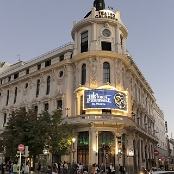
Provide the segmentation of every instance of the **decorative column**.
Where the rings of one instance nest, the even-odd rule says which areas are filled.
[[[96,28],[97,28],[97,24],[94,22],[92,22],[92,28],[91,41],[89,46],[90,48],[90,50],[96,50],[97,43],[96,45],[97,40],[96,37],[97,33]]]
[[[90,130],[89,134],[90,132],[89,142],[90,140],[89,144],[90,143],[89,151],[90,149],[89,154],[90,154],[89,159],[89,165],[91,165],[95,163],[98,163],[98,145],[97,147],[98,143],[98,135],[97,135],[98,133],[95,127],[94,128],[94,123],[90,123],[92,124]]]
[[[73,56],[77,55],[78,45],[78,37],[77,32],[75,32],[74,45],[74,53],[73,51],[74,55]]]
[[[120,38],[119,25],[116,25],[115,29],[116,35],[116,46],[115,51],[119,53],[121,53],[121,49],[120,46],[121,48],[120,43]]]
[[[125,54],[126,52],[126,39],[127,38],[123,37],[122,44],[122,53]]]
[[[142,163],[142,159],[141,148],[141,139],[139,139],[138,153],[139,157],[138,156],[139,160],[138,166],[139,168],[138,169],[140,170],[140,167]]]

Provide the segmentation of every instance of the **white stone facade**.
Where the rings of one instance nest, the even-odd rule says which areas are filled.
[[[162,144],[162,148],[165,149],[165,136],[162,131],[159,137],[155,132],[157,126],[160,130],[164,130],[162,123],[164,116],[156,103],[153,91],[129,54],[126,50],[126,41],[128,34],[128,30],[121,20],[119,12],[114,13],[107,10],[103,12],[104,16],[96,17],[99,13],[94,7],[88,17],[78,22],[74,22],[74,26],[71,34],[75,44],[70,43],[60,48],[43,55],[27,63],[23,62],[19,62],[8,69],[0,72],[0,129],[3,131],[9,115],[12,111],[20,107],[24,107],[29,108],[33,106],[38,109],[38,113],[47,108],[50,112],[62,106],[63,118],[75,127],[75,131],[77,134],[76,141],[74,145],[77,150],[74,157],[75,161],[81,161],[86,165],[90,166],[94,163],[99,163],[104,162],[103,154],[103,150],[106,146],[99,144],[102,137],[109,141],[106,137],[113,137],[111,144],[107,145],[107,151],[109,156],[107,161],[115,163],[118,167],[118,163],[126,165],[132,173],[138,170],[143,165],[149,168],[155,164],[153,151],[157,148],[157,144]],[[84,91],[89,90],[110,90],[125,91],[127,98],[126,102],[127,106],[127,110],[114,109],[110,108],[105,109],[99,108],[88,109],[84,110]],[[105,61],[109,66],[109,74],[108,81],[103,80],[105,72],[104,67]],[[83,152],[81,149],[80,139],[83,141],[85,136],[87,136],[86,144],[82,145],[87,149]],[[130,148],[133,148],[134,156],[129,156]],[[86,32],[84,39],[87,43],[83,49],[83,35]],[[122,139],[121,146],[119,142],[120,135]],[[83,73],[83,65],[85,65],[84,74]],[[88,50],[81,53],[82,49]],[[123,153],[118,153],[120,148]],[[73,160],[72,154],[70,162]]]

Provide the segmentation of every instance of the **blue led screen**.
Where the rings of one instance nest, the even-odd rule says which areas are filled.
[[[105,109],[117,109],[126,111],[127,109],[127,105],[126,94],[120,91],[112,90],[88,90],[84,91],[84,109],[100,108]]]

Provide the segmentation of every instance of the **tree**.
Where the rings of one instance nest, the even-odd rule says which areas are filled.
[[[29,146],[30,156],[35,156],[43,153],[43,149],[46,148],[52,153],[59,154],[59,155],[63,154],[67,154],[69,151],[71,143],[72,131],[72,127],[65,122],[66,123],[63,123],[62,116],[62,112],[59,110],[54,111],[52,114],[46,111],[43,112],[37,116],[36,112],[34,112],[34,109],[30,109],[27,113],[24,108],[20,108],[11,114],[4,132],[0,135],[3,139],[3,144],[6,148],[6,156],[10,156],[13,157],[16,155],[17,147],[20,144],[24,144],[25,146]]]

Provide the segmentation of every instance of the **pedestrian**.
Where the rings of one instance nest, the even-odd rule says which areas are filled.
[[[6,166],[4,161],[1,166],[1,174],[4,174],[5,172],[5,170]]]
[[[16,160],[13,165],[13,173],[16,174],[18,173],[18,166]]]
[[[60,162],[60,173],[58,174],[63,174],[63,164],[61,160]]]
[[[64,162],[64,174],[68,174],[68,166],[67,162]]]
[[[74,161],[73,168],[74,172],[72,173],[77,174],[78,166],[79,165],[75,162]]]
[[[100,168],[101,174],[104,174],[105,172],[105,165],[102,163]]]
[[[126,174],[126,169],[124,164],[123,167],[123,174]]]
[[[9,174],[14,174],[13,171],[13,162],[12,162],[9,167]]]
[[[51,167],[52,166],[48,165],[47,168],[46,174],[52,174]]]
[[[24,163],[21,164],[21,168],[22,174],[26,173],[25,172],[25,167]]]
[[[95,164],[93,164],[91,169],[91,173],[94,174],[95,174]]]
[[[123,165],[122,167],[119,163],[119,173],[122,174],[123,174]]]
[[[95,174],[97,174],[101,171],[100,170],[97,164],[95,166]]]
[[[78,169],[78,173],[81,174],[83,173],[83,167],[82,163],[79,163]]]
[[[58,171],[56,167],[53,167],[52,170],[52,174],[58,174]]]
[[[39,174],[40,171],[41,169],[41,163],[39,161],[38,166],[37,170]]]
[[[115,174],[115,168],[113,162],[110,166],[111,174]]]
[[[25,174],[29,174],[29,164],[27,162],[26,165],[24,169],[24,172]]]

